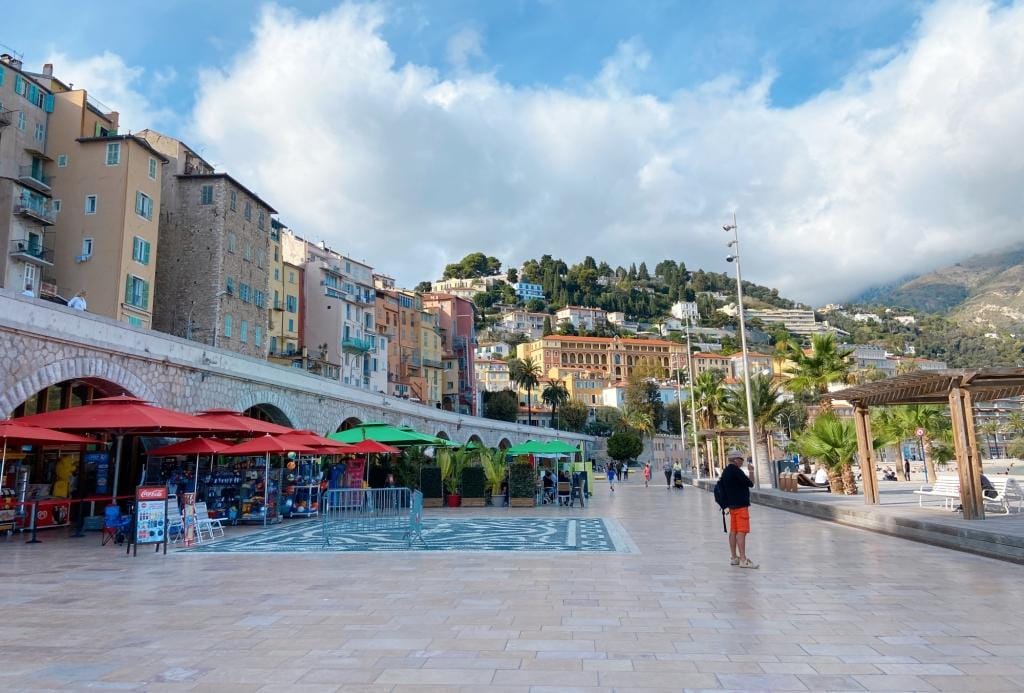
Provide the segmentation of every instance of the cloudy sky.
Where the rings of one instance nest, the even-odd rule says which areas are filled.
[[[0,28],[0,41],[23,53],[29,68],[53,61],[56,74],[121,112],[125,128],[153,127],[181,138],[266,197],[296,232],[368,261],[408,285],[439,275],[443,264],[479,249],[514,265],[547,252],[573,262],[588,254],[615,264],[672,257],[709,270],[728,271],[723,224],[737,213],[742,235],[745,277],[814,304],[843,299],[860,289],[1024,239],[1024,1],[723,2],[719,3],[534,0],[354,3],[303,2],[258,5],[244,0],[113,4],[100,13],[79,2],[20,3],[4,11],[16,33]],[[50,31],[54,11],[61,13],[60,35]],[[111,16],[132,26],[110,32]]]

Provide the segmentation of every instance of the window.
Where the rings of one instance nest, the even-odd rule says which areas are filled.
[[[57,164],[59,168],[67,167],[68,163],[68,157],[65,153],[57,156]]]
[[[262,347],[262,340],[263,336],[262,334],[262,330],[260,326],[254,326],[253,331],[253,344],[258,347]]]
[[[129,274],[126,279],[125,302],[129,305],[143,309],[148,309],[149,287],[148,282],[139,277]]]
[[[84,238],[82,241],[81,251],[81,255],[85,258],[91,257],[93,253],[94,239],[92,238]]]
[[[35,139],[40,142],[45,142],[45,127],[41,124],[36,124],[35,129]]]
[[[226,314],[224,318],[223,331],[223,336],[230,338],[232,335],[232,330],[233,320],[231,314]]]
[[[106,166],[115,166],[119,164],[120,160],[120,142],[115,142],[113,143],[108,143],[106,149]]]
[[[151,243],[140,237],[136,236],[133,240],[133,249],[132,256],[133,260],[144,265],[149,265]]]
[[[227,251],[234,254],[236,247],[236,239],[235,234],[231,233],[227,233]]]
[[[61,207],[61,200],[56,199],[51,202],[52,209],[55,214],[59,214]]]
[[[201,188],[201,205],[211,205],[213,202],[213,185],[203,185]]]
[[[288,276],[288,281],[293,284],[296,283],[295,277],[295,273],[291,271],[289,271]]]
[[[290,318],[288,320],[288,328],[287,328],[289,332],[294,332],[295,330],[294,323],[294,319]]]
[[[260,230],[263,230],[265,227],[265,215],[262,209],[258,213],[257,221],[257,225]]]
[[[91,215],[96,214],[98,205],[98,200],[97,195],[87,195],[85,199],[84,213],[87,215]]]
[[[149,170],[148,174],[150,179],[156,180],[157,176],[157,160],[151,157],[149,160]]]
[[[287,295],[286,298],[286,308],[287,312],[296,313],[297,311],[297,296]]]
[[[257,290],[253,290],[253,302],[258,308],[263,308],[265,303],[265,296],[264,292]]]
[[[231,189],[229,197],[230,203],[230,207],[231,211],[237,211],[237,192]]]
[[[23,132],[26,128],[26,119],[25,115],[23,111],[19,111],[18,115],[18,119],[17,128]]]
[[[252,206],[250,202],[246,200],[244,210],[244,215],[245,219],[251,221],[252,215]]]
[[[136,198],[135,213],[148,220],[152,220],[153,208],[152,199],[144,193],[137,191]]]
[[[242,343],[247,343],[249,334],[248,325],[247,320],[243,319],[240,322],[239,338]]]
[[[243,247],[243,260],[252,262],[252,247],[250,243],[246,242]]]
[[[136,316],[132,315],[125,316],[125,321],[129,326],[137,328],[144,328],[144,323],[142,319]]]
[[[234,281],[232,277],[226,277],[226,291],[229,295],[233,295],[234,291]]]
[[[250,288],[248,284],[244,283],[239,283],[239,297],[243,302],[248,303],[250,299]]]
[[[256,250],[256,263],[258,268],[264,268],[265,264],[265,252],[261,250]]]
[[[275,267],[274,272],[274,279],[276,280],[280,280],[280,269]]]

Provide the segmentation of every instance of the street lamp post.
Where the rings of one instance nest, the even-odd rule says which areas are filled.
[[[681,398],[682,387],[681,380],[682,363],[677,363],[676,371],[677,401],[677,405],[679,417],[680,432],[681,452],[683,458],[680,463],[685,461],[687,450],[683,409]]]
[[[691,426],[693,441],[693,450],[691,458],[691,468],[695,471],[695,476],[699,477],[699,446],[697,430],[697,425],[696,406],[694,394],[694,380],[695,376],[692,355],[692,351],[690,331],[690,318],[687,314],[686,319],[687,366],[690,389],[689,397],[691,412]]]
[[[727,224],[722,227],[724,231],[733,233],[733,240],[726,244],[733,249],[733,254],[726,257],[727,261],[735,264],[736,274],[739,321],[744,372],[744,383],[747,413],[749,441],[751,457],[754,469],[754,477],[755,485],[760,487],[759,468],[756,446],[750,379],[751,377],[745,327],[741,270],[740,247],[735,213],[732,224]]]

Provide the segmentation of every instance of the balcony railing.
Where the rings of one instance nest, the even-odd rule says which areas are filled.
[[[30,165],[24,165],[19,167],[19,182],[32,188],[44,192],[49,193],[51,190],[52,177],[43,175],[42,171],[38,167],[34,167]]]
[[[0,108],[0,127],[5,127],[11,125],[13,121],[13,111]]]
[[[443,363],[442,361],[424,358],[422,362],[423,367],[430,368],[443,369]]]
[[[369,352],[374,350],[374,345],[371,340],[359,338],[347,338],[342,340],[342,349],[345,351],[359,353]]]
[[[44,199],[26,195],[22,195],[20,199],[14,204],[14,213],[34,219],[39,222],[46,225],[51,225],[55,223],[55,214],[52,209],[50,201]]]
[[[375,304],[376,298],[374,294],[365,295],[357,292],[352,295],[351,300],[355,303],[363,305],[371,305]]]
[[[53,265],[53,251],[44,248],[40,243],[35,243],[28,240],[16,240],[11,242],[10,255],[13,257],[37,264],[49,265]]]

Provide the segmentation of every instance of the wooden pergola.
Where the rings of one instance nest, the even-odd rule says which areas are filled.
[[[697,432],[698,436],[708,441],[714,440],[717,447],[717,470],[709,445],[706,451],[708,459],[709,469],[713,477],[717,475],[720,470],[724,469],[727,462],[726,457],[726,448],[725,443],[726,439],[742,439],[745,441],[748,437],[748,428],[715,428],[713,429],[699,429]]]
[[[978,450],[974,421],[973,403],[1024,395],[1024,368],[993,368],[989,369],[953,369],[915,372],[826,394],[829,399],[849,402],[853,407],[866,504],[879,504],[878,485],[874,472],[875,464],[870,421],[870,407],[877,406],[923,404],[949,406],[964,519],[984,519],[985,515],[981,484],[982,464]]]

